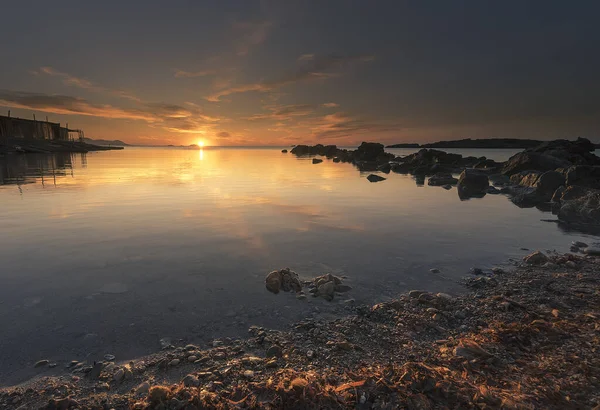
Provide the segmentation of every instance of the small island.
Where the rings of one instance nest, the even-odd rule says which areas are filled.
[[[468,138],[466,139],[442,141],[424,144],[412,143],[403,143],[388,145],[385,148],[469,148],[492,149],[525,149],[537,146],[544,142],[540,140],[526,139],[506,138],[472,139]]]

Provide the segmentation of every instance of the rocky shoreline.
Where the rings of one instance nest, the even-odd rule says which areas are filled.
[[[336,320],[310,319],[297,323],[285,332],[251,326],[247,338],[214,340],[207,346],[179,345],[164,341],[163,350],[153,355],[122,363],[110,355],[95,363],[73,363],[59,375],[44,377],[43,373],[52,363],[41,361],[36,364],[41,373],[40,377],[18,386],[0,390],[0,407],[4,409],[121,409],[283,408],[436,409],[440,408],[591,409],[600,406],[600,258],[594,248],[576,242],[571,253],[537,252],[514,264],[514,269],[475,270],[465,279],[466,293],[457,296],[414,290],[392,301],[372,306],[347,306],[348,314]],[[282,279],[291,292],[272,297],[294,297],[300,283]],[[317,290],[330,278],[325,276],[316,279]]]
[[[549,141],[515,154],[505,162],[499,162],[483,157],[467,157],[434,149],[424,148],[413,154],[399,157],[385,151],[383,144],[364,142],[355,150],[338,149],[335,145],[296,146],[290,152],[296,155],[313,157],[313,164],[323,162],[315,156],[323,156],[336,162],[352,163],[362,172],[398,173],[412,175],[418,185],[424,185],[427,177],[427,184],[451,189],[456,186],[459,197],[464,200],[474,197],[482,197],[488,194],[506,194],[512,203],[523,208],[535,207],[556,214],[559,222],[574,229],[590,232],[600,230],[600,157],[594,155],[595,145],[585,138],[579,138],[575,141],[561,140]],[[367,178],[371,183],[385,180],[377,174],[371,174]]]

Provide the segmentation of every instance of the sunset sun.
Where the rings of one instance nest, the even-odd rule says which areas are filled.
[[[205,144],[203,140],[199,140],[197,143],[198,146],[200,147],[204,147]]]

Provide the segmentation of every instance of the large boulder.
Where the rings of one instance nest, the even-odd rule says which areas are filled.
[[[265,280],[266,288],[271,292],[277,294],[281,290],[288,292],[290,291],[299,292],[302,290],[302,286],[296,272],[292,271],[288,268],[277,271],[273,271],[268,274]]]
[[[587,188],[600,189],[600,166],[594,166],[578,165],[570,167],[566,171],[566,185],[573,185],[582,186]]]
[[[565,184],[565,176],[561,172],[555,171],[548,171],[539,176],[535,184],[535,185],[540,195],[546,197],[548,201],[557,189]]]
[[[502,173],[510,176],[519,173],[523,171],[534,170],[543,172],[557,169],[558,168],[572,166],[569,161],[549,155],[544,153],[527,151],[523,151],[512,156],[504,165],[502,169]]]
[[[467,198],[472,196],[476,196],[485,195],[486,192],[489,186],[489,181],[487,175],[481,173],[470,169],[465,169],[461,174],[458,181],[457,187],[460,198],[464,197]]]
[[[534,187],[542,173],[538,171],[532,171],[524,171],[514,174],[510,178],[510,182],[514,184],[529,187]]]
[[[369,174],[371,175],[367,176],[367,180],[371,182],[379,182],[385,180],[386,178],[380,176],[375,174]]]
[[[569,223],[574,223],[590,225],[600,225],[600,190],[589,190],[586,194],[575,199],[567,200],[563,200],[560,208],[558,212],[558,216],[559,220]]]
[[[394,155],[385,153],[384,145],[379,143],[366,142],[362,142],[355,152],[355,161],[372,161],[374,162],[379,160],[382,158],[394,158]]]
[[[325,146],[321,144],[318,144],[313,146],[303,145],[298,145],[292,148],[291,153],[300,156],[318,155],[330,157],[334,157],[338,152],[337,146],[333,145],[329,145]]]
[[[541,196],[537,188],[533,187],[525,186],[518,186],[514,187],[511,187],[509,191],[510,199],[515,205],[521,208],[530,208],[534,207],[542,202],[544,202],[547,200],[542,196]]]
[[[428,181],[428,185],[432,186],[436,186],[451,185],[457,184],[458,180],[458,179],[454,178],[451,173],[446,173],[440,172],[442,173],[437,173],[430,177]]]

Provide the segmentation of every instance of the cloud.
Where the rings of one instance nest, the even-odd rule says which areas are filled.
[[[313,137],[317,139],[328,139],[348,137],[359,134],[370,133],[379,133],[389,131],[397,131],[401,129],[400,125],[396,123],[380,122],[373,121],[356,116],[351,116],[350,114],[342,112],[330,114],[315,119],[311,119],[311,122],[305,124],[310,130]]]
[[[216,136],[220,139],[229,139],[231,136],[230,132],[222,131],[216,134]]]
[[[297,70],[284,76],[277,80],[257,83],[252,83],[223,89],[206,97],[207,101],[219,102],[221,97],[227,96],[232,94],[250,92],[254,91],[259,92],[268,92],[273,91],[285,86],[299,82],[315,80],[323,80],[340,75],[338,72],[330,72],[330,70],[340,69],[349,65],[360,62],[368,62],[373,60],[375,56],[369,55],[343,56],[334,55],[326,56],[316,57],[309,61],[305,61]]]
[[[339,107],[339,104],[331,102],[327,103],[322,104],[322,107],[329,108],[335,108]]]
[[[201,111],[199,107],[194,105],[189,108],[174,104],[160,103],[140,103],[138,108],[122,108],[106,104],[94,104],[82,98],[62,95],[54,95],[4,90],[0,90],[0,106],[26,109],[59,114],[66,114],[118,119],[141,120],[154,127],[159,127],[172,132],[184,133],[205,132],[224,118],[220,117],[210,116]]]
[[[122,90],[117,90],[97,85],[85,79],[74,76],[70,74],[58,71],[51,67],[41,67],[38,71],[34,71],[31,73],[37,75],[44,74],[62,78],[65,85],[73,86],[90,91],[114,96],[138,102],[142,100],[134,95]]]
[[[211,75],[216,74],[216,71],[212,70],[208,70],[192,72],[176,69],[175,72],[174,76],[177,78],[190,78],[207,76]]]
[[[302,61],[313,60],[315,56],[314,54],[302,54],[298,59],[298,61]]]
[[[250,121],[269,120],[286,121],[290,120],[294,117],[311,115],[314,111],[314,106],[309,104],[299,104],[295,105],[273,105],[264,107],[269,111],[268,113],[258,114],[242,118]]]

